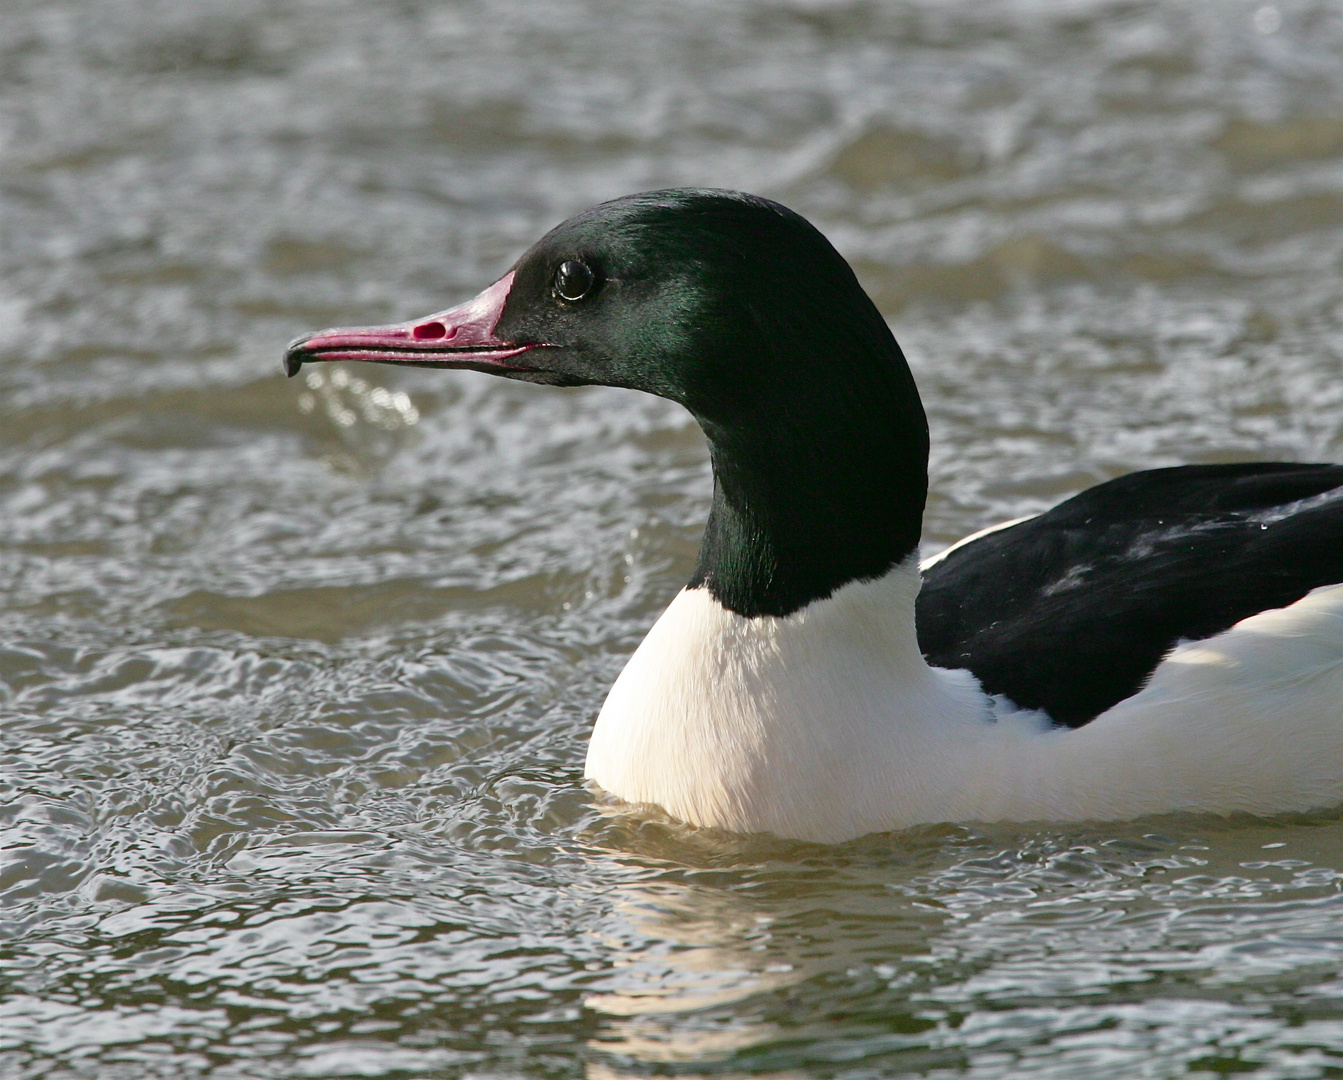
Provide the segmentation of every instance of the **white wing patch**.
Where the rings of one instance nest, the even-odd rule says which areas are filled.
[[[939,563],[955,551],[983,537],[1032,519],[1039,514],[1030,514],[993,525],[962,538],[936,554],[925,559],[920,564],[920,571],[925,572],[933,566]]]

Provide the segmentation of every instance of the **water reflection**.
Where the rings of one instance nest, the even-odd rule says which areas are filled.
[[[713,851],[673,836],[640,846],[644,857],[659,849],[700,865],[612,888],[598,936],[612,969],[583,1001],[598,1016],[590,1072],[597,1076],[645,1075],[649,1069],[673,1068],[681,1075],[764,1074],[847,1062],[906,1071],[980,1063],[989,1075],[1007,1075],[1044,1052],[1064,1076],[1108,1062],[1123,1069],[1159,1062],[1175,1071],[1208,1056],[1231,1063],[1270,1059],[1292,1044],[1294,1019],[1262,992],[1276,975],[1315,969],[1331,988],[1342,949],[1334,936],[1343,908],[1339,887],[1343,836],[1336,821],[1320,819],[1313,840],[1282,841],[1281,829],[1223,825],[1191,833],[1192,820],[1174,818],[1166,834],[1125,827],[1103,833],[941,829],[920,837],[873,838],[840,851],[725,841]],[[1251,944],[1241,934],[1243,918],[1263,919],[1264,936]]]
[[[907,967],[916,964],[948,917],[942,907],[905,894],[897,885],[959,845],[961,830],[929,830],[922,837],[874,838],[835,849],[766,840],[696,835],[679,828],[644,825],[621,839],[624,850],[661,868],[655,878],[622,883],[609,892],[599,935],[610,969],[583,1002],[600,1019],[590,1046],[594,1075],[618,1075],[663,1067],[684,1071],[758,1070],[772,1063],[798,1059],[790,1048],[805,1042],[819,1061],[841,1045],[866,1047],[857,1057],[928,1045],[924,1034],[937,1023],[881,989],[885,981],[908,983]]]

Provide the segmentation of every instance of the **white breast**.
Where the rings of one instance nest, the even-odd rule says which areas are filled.
[[[1146,688],[1079,730],[1053,729],[1044,716],[986,696],[971,673],[930,668],[919,653],[913,622],[919,570],[913,558],[878,581],[854,583],[790,616],[748,619],[723,609],[706,589],[682,590],[646,637],[614,684],[597,720],[587,756],[586,775],[608,792],[630,803],[651,803],[692,824],[826,842],[933,821],[1116,819],[1175,809],[1263,813],[1308,809],[1343,802],[1343,585],[1320,589],[1288,608],[1259,614],[1209,641],[1178,646],[1158,668]]]

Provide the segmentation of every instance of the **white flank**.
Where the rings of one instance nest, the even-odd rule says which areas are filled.
[[[917,648],[913,606],[921,579],[912,558],[878,581],[854,583],[790,616],[748,619],[723,609],[705,589],[683,590],[653,627],[612,687],[593,732],[585,773],[602,788],[627,802],[656,804],[690,824],[828,842],[920,823],[975,820],[1111,820],[1173,810],[1266,813],[1307,810],[1343,803],[1343,584],[1318,589],[1292,606],[1261,613],[1206,641],[1176,646],[1143,689],[1079,730],[1050,728],[1046,717],[986,696],[970,672],[929,668]]]

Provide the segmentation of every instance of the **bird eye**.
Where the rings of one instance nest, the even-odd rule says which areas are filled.
[[[583,262],[575,260],[567,260],[560,265],[556,272],[554,280],[554,291],[562,299],[572,302],[580,300],[588,294],[596,280],[592,270]]]

